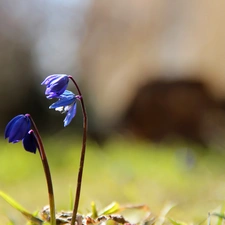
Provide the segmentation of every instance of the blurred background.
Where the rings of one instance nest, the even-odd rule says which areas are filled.
[[[39,123],[40,128],[53,128],[61,126],[60,122],[53,118],[53,113],[46,108],[50,103],[44,99],[44,88],[38,84],[48,75],[56,73],[72,74],[80,85],[85,97],[89,114],[89,127],[90,135],[98,141],[102,141],[115,132],[155,141],[159,141],[177,138],[194,141],[207,146],[212,143],[223,144],[225,117],[224,109],[225,91],[225,66],[224,62],[225,50],[225,33],[223,27],[225,16],[222,10],[225,6],[224,1],[217,1],[213,3],[201,1],[173,1],[173,4],[162,1],[137,1],[133,0],[115,1],[68,0],[64,1],[57,0],[7,1],[1,0],[0,5],[0,15],[1,19],[0,30],[1,59],[0,63],[1,73],[1,94],[2,98],[0,127],[2,131],[6,123],[13,116],[19,113],[30,112]]]
[[[162,179],[168,179],[161,193],[165,197],[169,186],[176,194],[179,189],[182,197],[187,195],[187,190],[194,182],[192,170],[201,159],[207,159],[197,180],[209,175],[221,181],[224,153],[225,145],[225,45],[224,14],[225,2],[218,0],[214,1],[194,0],[185,1],[181,0],[168,1],[158,0],[113,0],[19,0],[0,0],[0,82],[1,86],[0,129],[3,137],[4,129],[8,121],[17,114],[30,113],[33,117],[42,134],[47,140],[47,147],[55,142],[55,138],[60,137],[49,151],[55,168],[61,174],[68,173],[68,166],[66,162],[60,164],[61,155],[55,153],[54,148],[61,144],[66,160],[72,154],[69,147],[74,140],[79,143],[82,130],[82,118],[81,109],[67,130],[63,129],[63,116],[47,108],[52,102],[44,98],[44,88],[40,84],[46,76],[56,73],[70,74],[76,79],[83,93],[88,113],[90,149],[96,160],[106,157],[107,163],[112,163],[112,171],[117,158],[125,157],[128,152],[134,160],[141,151],[143,156],[136,168],[141,167],[145,158],[146,168],[142,169],[136,179],[143,173],[140,183],[156,173],[162,174]],[[9,145],[3,140],[0,155],[0,188],[13,194],[18,187],[11,184],[31,179],[32,174],[28,173],[26,163],[21,167],[22,175],[13,176],[19,163],[16,159],[13,165],[6,160],[11,154],[6,148],[17,148]],[[163,178],[166,170],[174,171],[171,167],[163,166],[165,157],[171,158],[171,165],[175,162],[177,174],[185,167],[185,171],[190,171],[184,182],[170,183],[171,177]],[[126,172],[120,175],[120,169],[116,169],[121,178],[114,177],[115,187],[126,179],[134,185],[137,180],[128,178],[126,166],[121,162],[121,166]],[[88,196],[83,202],[85,208],[93,195],[91,187]],[[218,169],[204,171],[212,162],[218,165]],[[145,187],[153,192],[149,199],[155,195],[152,183]],[[220,187],[217,198],[221,200],[225,194]],[[97,166],[91,159],[86,170]],[[105,167],[102,168],[103,176],[101,183],[106,180]],[[118,198],[126,203],[130,200],[128,196]],[[133,202],[146,199],[139,196],[138,198],[130,198]],[[163,205],[161,199],[159,205],[153,203],[157,210]],[[151,158],[159,160],[162,164],[152,163]],[[126,146],[122,154],[119,146]],[[68,140],[68,146],[63,145],[64,140]],[[205,193],[211,193],[211,185]],[[202,181],[203,188],[209,185]],[[108,203],[107,198],[102,198],[104,203]],[[79,159],[79,145],[76,153]],[[75,91],[72,85],[68,89]],[[129,193],[128,189],[121,193]],[[185,174],[181,173],[179,180]],[[61,183],[57,180],[59,189]],[[110,181],[107,186],[112,187]],[[183,189],[180,185],[187,185]],[[127,146],[124,142],[132,144]]]

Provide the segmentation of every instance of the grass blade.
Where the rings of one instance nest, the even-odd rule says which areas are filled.
[[[25,209],[18,203],[16,201],[6,194],[4,192],[0,191],[0,197],[1,197],[7,202],[14,208],[20,212],[30,221],[35,225],[43,225],[43,221],[40,219],[34,216]]]
[[[108,215],[118,212],[120,210],[120,206],[119,203],[115,202],[113,202],[98,213],[100,214],[98,215]]]

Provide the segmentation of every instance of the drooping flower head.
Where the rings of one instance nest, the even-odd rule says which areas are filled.
[[[66,90],[65,92],[58,97],[58,101],[54,103],[48,108],[53,109],[62,113],[67,113],[67,114],[64,120],[64,127],[66,127],[72,120],[76,114],[76,101],[79,97],[80,96],[76,96],[73,92]]]
[[[46,85],[46,89],[45,94],[49,99],[53,98],[57,98],[65,91],[67,87],[69,82],[69,78],[68,75],[64,74],[52,74],[54,75],[50,75],[40,84],[42,85]]]
[[[23,140],[22,139],[23,143],[23,146],[25,150],[33,153],[36,153],[36,150],[38,145],[36,137],[33,130],[30,130],[25,136]]]
[[[12,142],[12,143],[16,143],[22,140],[31,128],[31,124],[30,120],[28,116],[24,115],[21,114],[13,118],[7,125],[5,131],[5,138],[8,138],[9,143]]]
[[[5,129],[5,139],[9,138],[8,139],[9,143],[16,143],[22,140],[25,150],[31,152],[35,153],[36,151],[37,143],[36,138],[31,129],[31,122],[28,114],[24,115],[22,114],[13,118],[7,125]]]

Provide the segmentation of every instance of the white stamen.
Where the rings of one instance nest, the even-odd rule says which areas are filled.
[[[58,111],[63,114],[64,112],[65,114],[68,110],[69,112],[69,110],[72,106],[72,103],[71,105],[65,106],[63,106],[55,108],[55,111]]]

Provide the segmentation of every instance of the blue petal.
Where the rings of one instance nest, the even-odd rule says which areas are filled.
[[[27,133],[30,129],[31,127],[31,123],[29,118],[25,115],[21,115],[17,116],[9,122],[9,123],[6,128],[5,133],[5,137],[10,139],[7,141],[15,143],[23,139]]]
[[[23,139],[27,133],[30,129],[31,127],[29,119],[25,118],[20,118],[22,119],[17,120],[12,128],[12,129],[9,136],[9,142],[11,142],[15,143]]]
[[[10,132],[15,122],[19,119],[25,116],[21,114],[22,115],[19,115],[13,118],[7,125],[5,129],[5,139],[9,137]]]
[[[61,88],[65,85],[68,84],[69,80],[69,79],[67,75],[61,75],[57,77],[56,78],[51,80],[51,82],[47,85],[50,85],[54,87],[56,86],[60,86],[58,87]]]
[[[49,85],[51,85],[49,84],[56,80],[61,79],[65,77],[69,77],[65,74],[54,74],[52,75],[47,76],[45,80],[40,84],[43,85],[47,85],[45,86]]]
[[[71,105],[73,102],[74,104],[76,100],[75,96],[72,98],[67,98],[69,99],[65,98],[59,99],[58,101],[49,106],[49,109],[54,109],[59,107]]]
[[[54,74],[49,76],[40,84],[44,85],[42,84],[46,85],[46,88],[45,95],[47,95],[47,98],[56,98],[60,96],[65,91],[67,87],[69,82],[69,78],[68,75],[64,74]]]
[[[74,93],[70,91],[66,90],[58,97],[59,99],[59,100],[51,105],[50,106],[49,108],[52,109],[59,107],[71,105],[72,103],[76,101],[76,97]]]
[[[72,91],[66,90],[58,97],[61,98],[71,98],[75,97],[75,95]]]
[[[48,85],[51,81],[57,77],[59,76],[56,74],[52,74],[54,75],[50,75],[47,77],[46,78],[41,84],[42,85]]]
[[[47,91],[47,88],[45,94],[48,99],[57,98],[61,95],[56,92],[52,92],[51,90]]]
[[[55,98],[59,98],[62,93],[66,90],[67,86],[64,87],[59,90],[55,90],[51,89],[49,91],[47,87],[45,94],[46,95],[48,99]]]
[[[23,145],[25,150],[27,151],[35,154],[36,152],[37,146],[38,146],[36,138],[34,134],[33,130],[30,130],[26,135],[23,140]]]
[[[76,114],[76,103],[73,103],[75,104],[71,107],[67,113],[67,115],[64,120],[64,126],[65,128],[68,124],[69,126],[69,124],[72,120]]]

